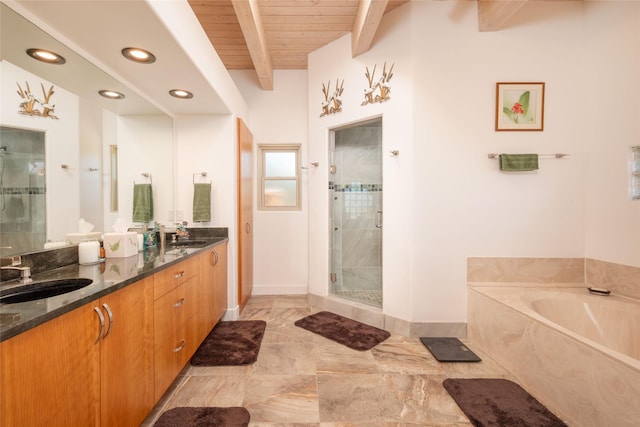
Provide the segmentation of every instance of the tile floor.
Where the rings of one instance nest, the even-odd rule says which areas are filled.
[[[295,326],[294,322],[298,319],[318,311],[308,304],[306,296],[253,296],[242,313],[241,320],[265,320],[267,325],[257,362],[253,365],[233,367],[187,367],[144,423],[143,427],[151,427],[162,412],[177,406],[244,406],[251,414],[251,426],[310,426],[333,427],[362,426],[470,426],[471,424],[440,384],[446,377],[489,377],[512,378],[506,371],[477,351],[483,362],[444,364],[437,362],[417,338],[394,335],[371,350],[363,352],[353,350]]]

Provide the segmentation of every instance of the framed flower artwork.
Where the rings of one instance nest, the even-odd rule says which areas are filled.
[[[545,82],[498,82],[496,85],[496,106],[495,131],[542,131],[544,124],[544,102]]]

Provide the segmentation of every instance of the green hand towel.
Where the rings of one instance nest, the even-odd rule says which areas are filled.
[[[538,169],[538,154],[502,154],[499,156],[500,168],[501,171],[532,171]]]
[[[148,223],[153,217],[153,209],[152,188],[151,184],[134,184],[133,199],[133,222],[139,222]]]
[[[193,208],[193,222],[209,222],[211,219],[211,184],[197,183],[194,185]]]

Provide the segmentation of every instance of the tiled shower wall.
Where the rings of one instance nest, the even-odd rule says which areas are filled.
[[[45,168],[45,134],[41,132],[4,127],[0,127],[0,164],[0,234],[2,242],[2,253],[21,253],[28,252],[35,248],[42,248],[46,239]]]
[[[336,172],[330,185],[330,189],[333,207],[332,218],[332,272],[336,273],[337,279],[333,286],[333,290],[380,290],[382,286],[381,280],[382,258],[382,229],[375,226],[378,219],[378,212],[382,210],[381,128],[363,126],[337,131],[335,135],[335,146],[334,161]]]

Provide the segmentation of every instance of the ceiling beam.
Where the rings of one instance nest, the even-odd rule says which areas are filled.
[[[352,57],[355,57],[369,50],[372,44],[376,32],[383,16],[389,0],[360,0],[357,13],[352,30]]]
[[[232,4],[237,17],[255,69],[257,74],[260,85],[263,90],[273,90],[273,68],[269,51],[261,18],[256,0],[232,0]]]
[[[479,31],[483,32],[500,30],[503,26],[528,0],[478,0],[477,6]]]

